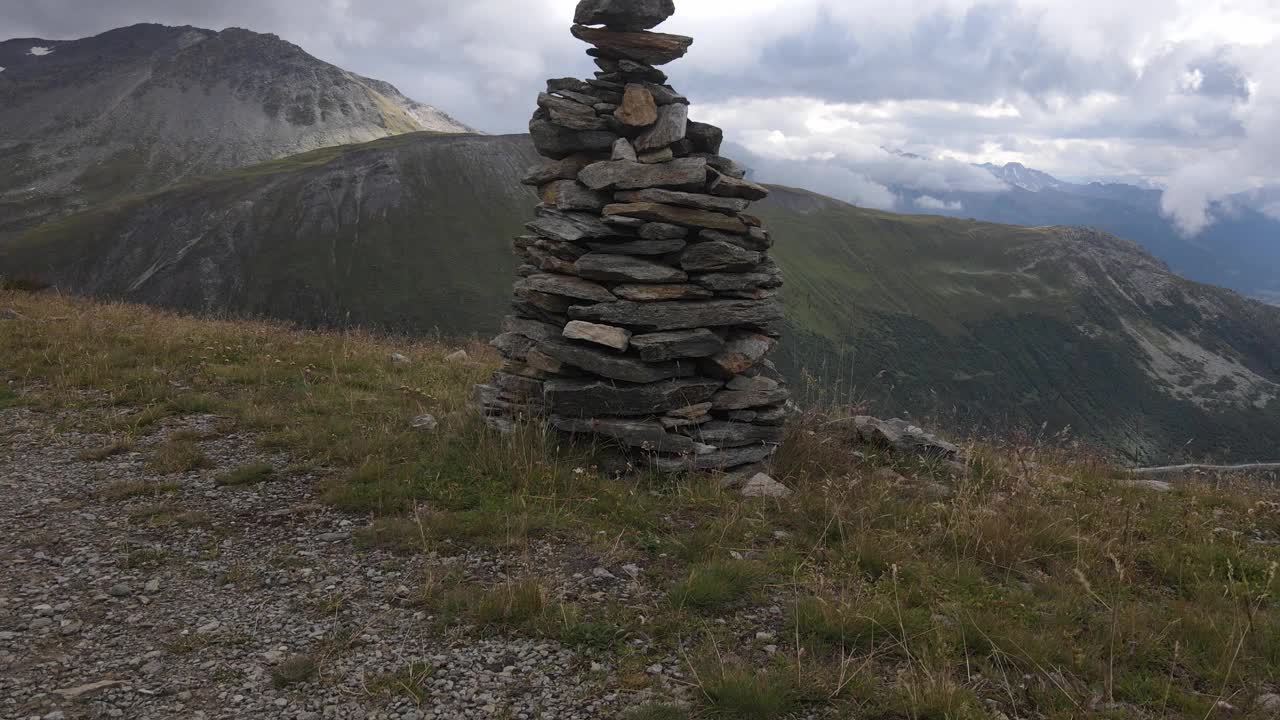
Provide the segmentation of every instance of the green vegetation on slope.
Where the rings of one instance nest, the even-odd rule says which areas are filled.
[[[491,635],[527,637],[568,645],[604,667],[600,692],[659,692],[634,718],[747,717],[779,720],[812,711],[870,719],[1040,717],[1195,718],[1221,712],[1263,720],[1261,697],[1280,688],[1280,606],[1276,601],[1280,503],[1276,488],[1239,482],[1178,484],[1167,494],[1132,486],[1097,458],[1041,446],[971,447],[967,474],[956,480],[921,462],[854,445],[822,414],[793,420],[774,475],[796,491],[791,500],[747,500],[720,489],[716,478],[611,476],[598,469],[600,448],[575,447],[530,427],[509,438],[493,435],[463,406],[471,384],[491,373],[495,359],[474,346],[474,364],[447,364],[441,344],[354,332],[306,332],[276,323],[208,321],[127,305],[0,291],[0,307],[14,309],[21,319],[0,320],[0,381],[5,405],[40,413],[75,409],[79,432],[113,432],[143,438],[166,416],[211,413],[226,418],[223,432],[253,435],[263,447],[308,461],[326,481],[326,502],[371,520],[360,541],[409,553],[507,552],[522,576],[488,581],[428,570],[417,593],[424,642],[472,641]],[[632,563],[644,570],[630,583],[626,602],[563,594],[560,578],[581,570],[584,557],[616,568]],[[645,668],[675,656],[693,688],[690,707],[666,701]],[[369,677],[370,703],[391,692],[423,703],[425,669],[410,667],[395,677]],[[138,517],[156,513],[158,487],[121,488],[112,501],[137,504]],[[426,411],[442,419],[435,434],[411,430],[410,419]],[[275,679],[283,687],[316,674],[289,662]],[[392,351],[408,356],[410,364],[389,362]]]
[[[1024,228],[930,216],[908,216],[865,210],[803,191],[778,188],[758,209],[776,236],[776,254],[786,273],[790,333],[778,358],[796,381],[813,377],[812,396],[863,400],[881,414],[923,416],[961,433],[1005,433],[1028,428],[1074,435],[1140,460],[1270,460],[1280,425],[1280,378],[1280,311],[1174,277],[1137,247],[1108,236],[1062,228]],[[516,180],[537,159],[526,138],[416,134],[302,155],[217,176],[65,219],[0,246],[0,273],[46,280],[68,290],[194,310],[285,318],[316,326],[364,326],[419,334],[490,335],[505,311],[515,261],[508,244],[530,217],[536,197]],[[1138,339],[1168,352],[1157,363]]]

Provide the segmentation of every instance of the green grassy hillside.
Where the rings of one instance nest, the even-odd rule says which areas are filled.
[[[1063,431],[1138,459],[1270,459],[1280,427],[1280,312],[1226,291],[1182,280],[1133,244],[1103,234],[1068,228],[1024,228],[929,216],[906,216],[865,210],[803,191],[780,188],[756,209],[771,226],[788,283],[785,293],[791,333],[778,358],[814,399],[865,401],[879,413],[923,416],[962,432]],[[0,245],[0,274],[56,284],[64,289],[193,310],[280,317],[315,326],[356,324],[417,333],[491,334],[504,311],[514,267],[508,241],[530,217],[536,197],[516,179],[536,158],[527,138],[418,135],[320,151],[241,170],[67,218]]]

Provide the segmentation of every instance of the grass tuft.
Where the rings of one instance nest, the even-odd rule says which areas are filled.
[[[319,661],[312,655],[304,654],[298,654],[285,659],[271,670],[271,677],[274,686],[280,689],[307,682],[316,677],[319,671]]]
[[[791,673],[773,669],[758,673],[745,668],[724,667],[704,678],[700,688],[705,697],[708,714],[714,717],[731,718],[737,720],[773,720],[786,716],[799,708],[799,700],[794,678]]]
[[[242,466],[229,472],[218,475],[215,479],[215,483],[220,486],[243,486],[261,483],[273,479],[275,471],[272,465],[260,462]]]
[[[719,609],[740,601],[763,584],[766,574],[764,568],[755,563],[743,560],[718,560],[693,567],[686,578],[670,591],[671,602],[677,606],[703,610]]]
[[[97,496],[105,500],[120,501],[138,498],[148,498],[177,492],[179,488],[176,482],[152,482],[137,480],[123,480],[112,483],[97,492]]]
[[[368,680],[367,687],[372,693],[384,693],[403,696],[416,705],[421,706],[428,700],[429,694],[425,685],[434,672],[434,667],[428,663],[422,662],[413,662],[394,672],[376,675]]]
[[[116,455],[132,451],[136,444],[132,438],[123,438],[99,447],[88,449],[81,452],[78,457],[82,460],[94,462],[100,462]]]
[[[212,463],[199,447],[192,440],[180,439],[167,441],[155,447],[147,464],[148,469],[161,474],[178,474],[211,467]]]

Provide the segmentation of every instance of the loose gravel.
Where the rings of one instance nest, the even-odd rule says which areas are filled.
[[[284,718],[288,719],[607,718],[656,697],[679,699],[688,692],[677,657],[657,664],[653,686],[639,691],[626,690],[616,679],[608,660],[546,641],[481,635],[465,627],[444,628],[412,601],[423,576],[450,570],[481,582],[520,576],[534,568],[563,596],[577,601],[628,602],[650,595],[639,567],[598,568],[582,549],[535,545],[514,553],[470,551],[408,555],[358,548],[352,537],[369,519],[340,514],[318,501],[320,478],[306,471],[284,472],[300,459],[263,451],[252,435],[228,430],[218,417],[169,418],[129,450],[98,461],[81,455],[111,443],[112,437],[80,431],[88,411],[55,413],[15,407],[0,412],[0,700],[0,717],[54,720],[61,718]],[[146,462],[155,446],[179,435],[193,440],[210,462],[204,468],[173,475],[157,475]],[[219,487],[217,476],[251,463],[267,463],[277,470],[277,480],[244,487]],[[100,492],[136,481],[177,485],[169,494],[109,499]],[[398,691],[389,677],[408,678],[417,695]]]

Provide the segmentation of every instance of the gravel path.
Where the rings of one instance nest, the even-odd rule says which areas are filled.
[[[351,537],[366,519],[338,514],[317,501],[317,478],[304,476],[247,487],[218,487],[216,475],[255,461],[285,469],[293,459],[263,452],[249,435],[220,433],[217,417],[193,416],[165,421],[131,450],[98,462],[82,459],[81,452],[107,444],[111,438],[76,431],[81,413],[53,414],[22,408],[0,411],[0,690],[0,718],[299,718],[613,718],[656,693],[679,696],[684,685],[674,657],[650,690],[625,692],[611,676],[607,658],[592,658],[550,642],[480,636],[467,628],[440,629],[411,599],[425,574],[450,569],[480,581],[519,576],[532,567],[564,597],[624,601],[649,592],[620,569],[597,574],[583,551],[538,545],[516,554],[470,552],[448,557],[434,554],[409,557],[356,548]],[[177,475],[156,476],[147,469],[148,449],[182,431],[209,437],[196,442],[213,466]],[[177,493],[165,497],[101,498],[99,492],[115,483],[138,480],[177,483]],[[411,670],[424,678],[421,703],[376,679]],[[276,677],[288,673],[297,656],[317,659],[314,679],[280,687]]]

